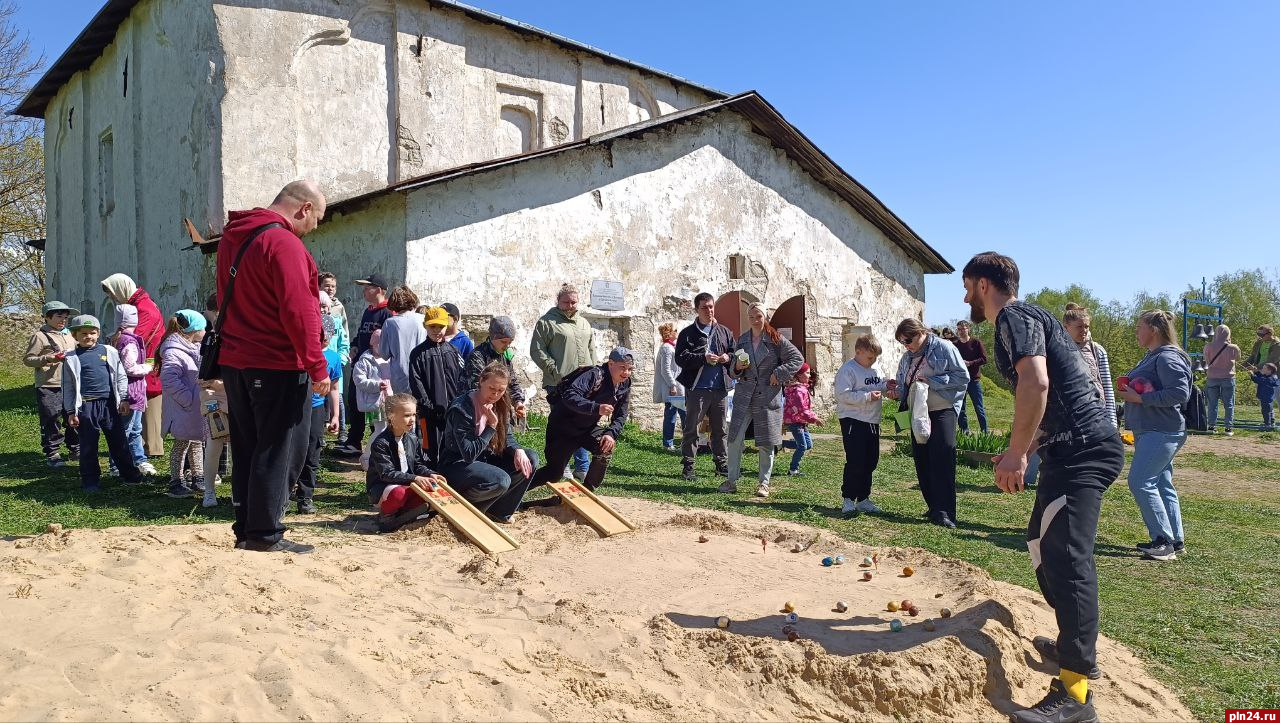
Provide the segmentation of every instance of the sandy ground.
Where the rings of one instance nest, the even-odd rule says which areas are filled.
[[[523,547],[496,560],[480,554],[437,520],[386,536],[338,532],[367,517],[294,528],[293,537],[320,545],[311,556],[265,555],[232,550],[226,525],[76,530],[0,542],[0,622],[5,644],[0,657],[0,719],[107,720],[443,720],[448,719],[591,720],[1000,720],[1015,706],[1038,701],[1056,668],[1042,662],[1029,643],[1033,635],[1055,633],[1052,613],[1033,592],[994,582],[982,570],[916,550],[882,549],[873,581],[861,582],[860,559],[873,551],[800,526],[619,498],[615,504],[642,529],[605,540],[564,510],[524,513],[510,529]],[[1104,639],[1098,644],[1104,677],[1092,685],[1103,720],[1190,720],[1190,712],[1122,646]],[[786,641],[780,607],[790,599],[798,608],[800,641]],[[885,612],[887,601],[914,599],[921,617]],[[845,566],[823,568],[819,559],[839,551],[851,559]],[[728,631],[715,628],[720,614],[734,620]],[[903,633],[888,630],[893,617],[906,623]],[[796,540],[811,546],[801,553],[789,552]],[[836,600],[848,601],[848,613],[833,611]],[[900,576],[908,562],[918,573]]]

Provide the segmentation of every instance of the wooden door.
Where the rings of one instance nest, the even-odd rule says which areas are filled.
[[[715,312],[716,320],[730,329],[733,333],[735,339],[743,333],[749,326],[748,321],[747,310],[750,303],[741,291],[733,291],[723,295],[715,302]]]
[[[804,296],[799,295],[790,298],[783,302],[774,313],[770,322],[780,333],[784,337],[791,341],[811,365],[814,360],[808,359],[806,337],[806,305]]]

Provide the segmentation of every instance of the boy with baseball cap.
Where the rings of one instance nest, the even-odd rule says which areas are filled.
[[[126,439],[126,426],[120,415],[131,414],[128,398],[128,377],[116,348],[100,343],[101,329],[98,319],[91,315],[80,315],[71,320],[70,329],[76,343],[75,349],[65,355],[61,372],[62,377],[63,409],[68,415],[69,425],[80,433],[80,474],[83,491],[91,493],[100,490],[99,433],[105,433],[111,458],[115,460],[124,481],[130,485],[143,482],[143,476],[135,464]]]
[[[40,424],[42,448],[49,466],[56,468],[65,467],[65,462],[59,452],[64,442],[71,456],[78,456],[78,434],[69,424],[63,409],[61,385],[62,375],[62,359],[75,348],[75,341],[67,327],[73,310],[61,301],[48,301],[42,308],[44,323],[30,338],[23,363],[34,370],[34,381]]]

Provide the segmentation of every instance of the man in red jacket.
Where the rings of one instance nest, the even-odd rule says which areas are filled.
[[[258,551],[307,553],[313,548],[284,539],[283,517],[291,481],[297,478],[303,462],[301,432],[310,412],[310,392],[327,395],[330,385],[323,349],[318,290],[318,268],[299,238],[315,229],[325,213],[326,200],[315,182],[303,180],[288,184],[269,207],[231,213],[219,244],[216,280],[223,327],[219,360],[229,402],[233,467],[232,492],[235,515],[233,527],[237,548]],[[250,244],[238,266],[235,284],[228,300],[229,269],[244,245]]]

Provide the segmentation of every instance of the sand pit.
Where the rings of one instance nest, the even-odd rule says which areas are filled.
[[[231,550],[226,526],[75,530],[0,543],[0,618],[5,645],[0,655],[0,719],[385,720],[742,720],[1002,720],[1013,705],[1038,701],[1056,669],[1041,662],[1029,639],[1054,631],[1052,614],[1032,592],[994,582],[980,569],[914,550],[866,549],[800,526],[629,500],[614,501],[642,530],[605,540],[562,510],[526,513],[510,528],[523,547],[496,560],[482,556],[436,521],[388,536],[359,535],[318,527],[296,526],[293,537],[319,545],[311,556],[260,555]],[[1105,677],[1093,685],[1103,720],[1190,720],[1191,713],[1123,647],[1103,639],[1099,654]],[[781,605],[796,602],[800,641],[785,640]],[[921,610],[919,618],[885,611],[886,602],[910,597]],[[862,583],[860,560],[879,552],[879,574]],[[825,569],[819,560],[840,551],[849,562]],[[715,628],[721,614],[734,620],[728,631]],[[891,633],[888,621],[897,617],[906,627]],[[837,599],[849,603],[845,614],[832,610]],[[899,576],[904,564],[914,565],[915,576]],[[810,546],[802,553],[789,552],[796,541]]]

